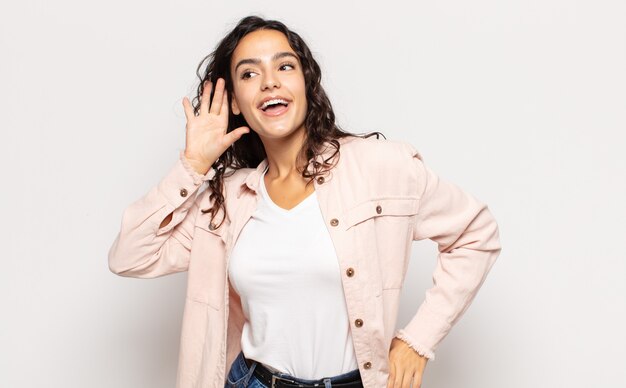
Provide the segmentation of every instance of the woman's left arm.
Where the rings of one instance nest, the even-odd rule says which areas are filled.
[[[390,377],[387,388],[409,388],[412,381],[414,388],[420,387],[423,371],[428,359],[434,359],[434,350],[465,312],[473,300],[501,251],[498,226],[487,205],[454,184],[441,179],[430,168],[425,165],[421,156],[413,147],[409,145],[413,178],[416,182],[420,196],[420,204],[413,231],[413,241],[429,239],[438,243],[437,265],[433,273],[433,286],[426,291],[425,299],[412,319],[405,327],[396,331],[390,350]]]

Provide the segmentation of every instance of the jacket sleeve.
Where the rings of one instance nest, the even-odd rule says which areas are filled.
[[[180,150],[179,159],[162,180],[145,195],[126,208],[123,213],[120,230],[108,252],[108,264],[111,271],[120,276],[140,278],[153,278],[187,270],[189,262],[194,223],[198,210],[198,189],[202,182],[209,180],[214,174],[213,168],[205,175],[201,175],[194,171],[184,156],[184,151]],[[172,212],[172,218],[166,226],[159,228],[160,224]]]
[[[414,316],[404,328],[397,330],[394,336],[407,343],[421,355],[434,360],[434,350],[467,309],[485,280],[488,273],[501,251],[498,226],[487,206],[457,186],[441,179],[428,167],[424,164],[421,155],[411,146],[413,174],[417,182],[418,190],[421,194],[419,208],[413,230],[413,241],[429,239],[438,244],[437,264],[432,275],[433,286],[425,292],[425,299]]]

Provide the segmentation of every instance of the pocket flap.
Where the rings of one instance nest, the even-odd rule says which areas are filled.
[[[220,215],[220,211],[214,221],[211,221],[211,213],[208,212],[209,208],[200,208],[195,222],[195,226],[215,235],[222,236],[226,230],[227,221],[222,222]]]
[[[387,197],[383,198],[371,199],[362,202],[346,211],[344,216],[345,222],[345,230],[373,217],[384,216],[409,216],[417,214],[419,207],[419,199],[411,197],[406,197],[392,198]]]

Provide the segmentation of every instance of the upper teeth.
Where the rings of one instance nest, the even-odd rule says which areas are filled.
[[[288,104],[286,100],[280,99],[273,99],[266,101],[262,104],[261,109],[265,109],[270,105],[281,103],[286,105],[287,104]]]

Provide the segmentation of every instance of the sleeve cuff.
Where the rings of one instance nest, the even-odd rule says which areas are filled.
[[[210,169],[205,175],[200,175],[193,169],[184,156],[183,151],[181,151],[178,159],[172,168],[165,177],[158,185],[158,191],[174,209],[179,208],[184,202],[193,197],[202,183],[212,178],[215,174],[214,169]]]
[[[427,301],[424,301],[419,307],[417,312],[405,327],[396,331],[395,336],[406,342],[421,355],[434,360],[434,352],[439,343],[447,336],[452,327],[445,319],[428,308]]]
[[[184,154],[184,150],[179,150],[179,158],[184,168],[192,178],[195,185],[198,185],[213,178],[215,172],[213,168],[210,168],[208,172],[204,176],[195,171],[187,159]]]

